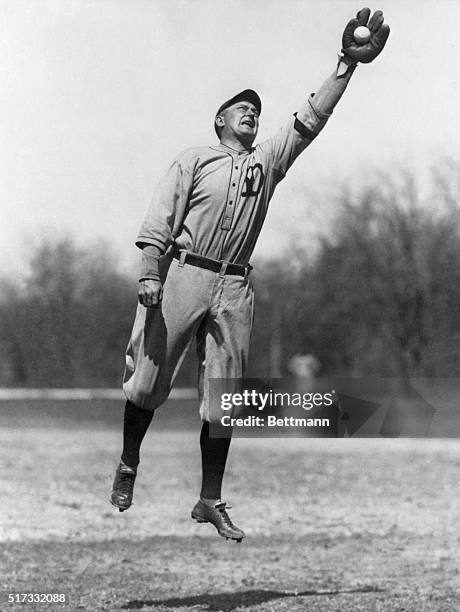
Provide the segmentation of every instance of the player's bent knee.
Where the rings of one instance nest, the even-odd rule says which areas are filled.
[[[156,394],[155,392],[142,392],[142,390],[136,390],[137,392],[125,393],[127,400],[139,408],[148,411],[154,411],[164,403],[168,397],[169,393]]]
[[[142,408],[146,410],[153,411],[160,407],[161,405],[165,403],[168,398],[170,393],[170,389],[154,390],[143,393],[139,392],[138,395],[142,397]]]

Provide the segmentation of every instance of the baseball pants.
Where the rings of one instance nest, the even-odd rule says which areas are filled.
[[[241,276],[225,274],[182,263],[168,255],[162,258],[161,272],[163,283],[163,297],[160,308],[138,306],[131,336],[127,349],[123,388],[127,399],[140,408],[153,411],[165,402],[187,351],[196,335],[198,358],[198,387],[200,402],[200,416],[203,421],[219,422],[223,413],[219,404],[210,400],[209,379],[226,379],[237,388],[232,381],[243,377],[246,369],[253,318],[254,295],[250,280]]]

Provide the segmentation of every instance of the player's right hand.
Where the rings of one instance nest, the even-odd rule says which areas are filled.
[[[140,304],[146,307],[159,307],[161,303],[163,291],[162,283],[158,280],[149,279],[145,279],[140,281],[139,285],[138,296],[138,300]]]

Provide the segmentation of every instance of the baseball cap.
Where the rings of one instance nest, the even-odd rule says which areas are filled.
[[[216,115],[232,105],[240,101],[247,101],[252,103],[256,108],[260,115],[262,105],[261,100],[258,94],[254,90],[250,89],[245,89],[228,100],[221,105],[217,111]]]

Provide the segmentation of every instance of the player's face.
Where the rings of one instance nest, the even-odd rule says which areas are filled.
[[[241,101],[227,108],[222,114],[224,124],[221,136],[229,136],[246,143],[248,142],[252,143],[256,137],[259,125],[259,114],[256,107],[250,102]]]

